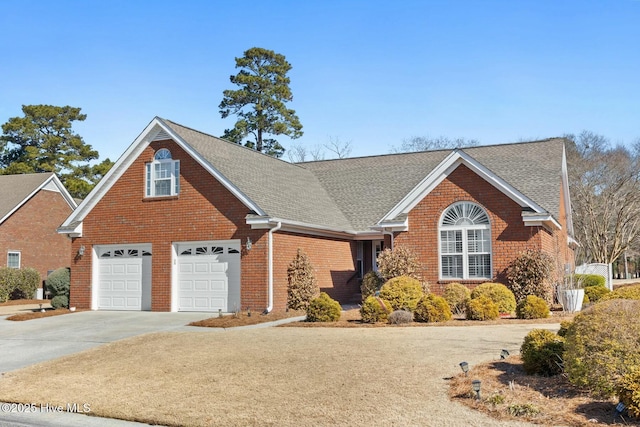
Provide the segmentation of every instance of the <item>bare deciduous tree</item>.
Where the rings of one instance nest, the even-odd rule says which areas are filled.
[[[324,146],[327,150],[336,155],[338,159],[347,158],[350,154],[352,149],[351,146],[351,141],[341,141],[339,137],[333,137],[329,136],[329,143]]]
[[[605,263],[612,263],[628,249],[640,236],[640,140],[630,149],[620,145],[612,147],[608,139],[587,130],[578,135],[564,135],[574,143],[567,146],[567,159],[569,166],[569,175],[573,212],[574,230],[580,246],[577,254],[583,261]]]
[[[436,137],[414,136],[412,137],[403,139],[403,140],[399,147],[394,146],[390,149],[394,153],[398,153],[424,151],[444,149],[450,149],[475,146],[479,145],[479,141],[475,139],[455,138],[450,138],[442,136]]]

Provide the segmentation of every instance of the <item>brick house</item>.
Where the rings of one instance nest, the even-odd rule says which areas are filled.
[[[299,247],[309,255],[322,290],[341,301],[347,301],[359,292],[359,276],[375,266],[376,255],[384,248],[402,243],[416,252],[424,266],[423,275],[437,293],[447,283],[455,281],[471,285],[501,279],[510,261],[526,248],[539,248],[553,255],[561,270],[573,261],[571,214],[563,138],[535,142],[291,164],[157,117],[142,132],[93,191],[57,230],[72,237],[71,305],[83,308],[129,310],[180,311],[284,310],[286,306],[287,268]]]
[[[33,268],[39,271],[43,281],[49,272],[61,267],[68,267],[70,263],[71,240],[55,231],[77,206],[74,200],[54,173],[33,173],[35,174],[0,175],[0,251],[5,258],[4,266],[15,268]]]

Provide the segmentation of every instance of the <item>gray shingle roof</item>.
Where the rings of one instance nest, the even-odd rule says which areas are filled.
[[[318,225],[345,231],[353,230],[352,226],[335,202],[328,194],[312,171],[271,157],[241,146],[185,127],[169,121],[164,120],[180,137],[207,160],[213,167],[219,171],[270,216],[295,221]]]
[[[324,226],[333,229],[349,231],[367,231],[380,220],[450,154],[451,150],[419,152],[291,164],[169,121],[164,120],[177,134],[270,216],[288,220]],[[541,141],[467,148],[463,151],[543,208],[558,220],[562,164],[563,139],[556,138]]]
[[[25,198],[43,184],[48,179],[51,177],[52,173],[36,173],[32,174],[0,175],[0,219],[3,218],[25,200]]]
[[[376,223],[450,154],[451,150],[430,151],[304,163],[300,164],[315,173],[357,230],[363,230]],[[542,141],[467,148],[463,151],[545,209],[558,220],[562,161],[563,140],[557,138]]]
[[[517,143],[464,149],[465,152],[510,184],[520,192],[530,198],[558,220],[559,216],[562,175],[562,164],[564,144],[565,140],[560,137],[540,141],[524,143]]]

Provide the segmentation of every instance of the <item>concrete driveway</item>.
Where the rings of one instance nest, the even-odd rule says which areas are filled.
[[[19,322],[5,320],[5,317],[0,317],[0,373],[13,370],[80,351],[103,344],[134,336],[152,332],[184,330],[196,331],[209,328],[186,327],[190,322],[211,317],[213,313],[174,313],[103,311],[89,311]]]

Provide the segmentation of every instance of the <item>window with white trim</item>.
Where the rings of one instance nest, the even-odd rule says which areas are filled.
[[[7,257],[7,267],[19,269],[20,268],[21,258],[21,252],[17,251],[9,251]]]
[[[179,160],[173,160],[171,153],[168,149],[163,148],[155,152],[154,161],[146,164],[146,197],[157,197],[178,195],[180,190],[179,178],[180,174],[180,165]]]
[[[439,225],[440,273],[441,279],[457,279],[462,280],[491,279],[491,230],[489,218],[486,212],[482,207],[470,202],[459,202],[450,206],[443,214]]]

